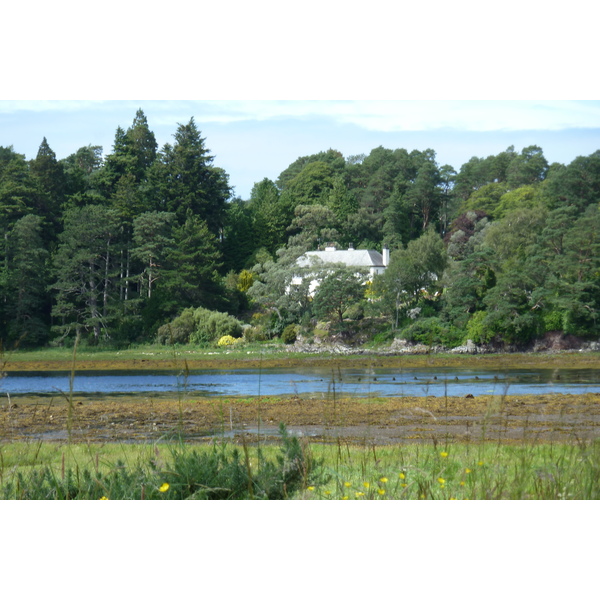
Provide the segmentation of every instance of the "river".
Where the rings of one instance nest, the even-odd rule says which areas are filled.
[[[600,369],[512,369],[504,372],[479,369],[436,368],[392,369],[387,368],[355,369],[298,368],[286,369],[195,370],[185,374],[172,371],[93,371],[77,372],[73,380],[73,392],[79,394],[170,393],[191,391],[209,396],[264,396],[290,394],[331,394],[351,396],[463,396],[467,394],[482,395],[567,393],[572,394],[589,392],[600,393]],[[8,372],[0,382],[0,394],[14,396],[30,394],[67,394],[70,389],[70,375],[66,372]]]

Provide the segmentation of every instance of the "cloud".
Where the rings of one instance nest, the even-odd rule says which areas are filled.
[[[0,114],[8,114],[20,111],[29,111],[37,113],[68,112],[74,113],[86,111],[109,112],[116,108],[128,110],[132,115],[141,106],[155,126],[172,126],[179,122],[187,122],[192,115],[200,123],[233,124],[243,122],[262,122],[284,120],[326,119],[333,124],[353,125],[366,131],[387,132],[446,130],[461,131],[507,131],[540,130],[554,131],[576,128],[600,128],[600,101],[554,101],[420,100],[273,100],[133,101],[66,101],[0,101]]]
[[[288,119],[303,119],[326,118],[334,123],[351,124],[368,131],[390,132],[411,131],[429,131],[443,129],[459,131],[489,131],[560,130],[574,128],[600,128],[600,103],[593,101],[474,101],[400,100],[368,101],[364,100],[316,101],[212,101],[172,103],[197,115],[197,120],[206,123],[233,123],[245,121],[266,121]],[[174,123],[173,115],[162,114],[166,122]]]

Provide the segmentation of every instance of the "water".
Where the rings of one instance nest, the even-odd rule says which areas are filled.
[[[523,394],[600,392],[600,369],[514,369],[504,372],[487,370],[444,368],[392,369],[298,369],[266,369],[200,370],[190,371],[187,377],[172,371],[89,371],[77,373],[73,382],[73,393],[110,394],[145,392],[154,393],[171,393],[181,391],[191,391],[210,396],[258,396],[317,393],[353,396],[455,396],[491,394]],[[0,394],[67,394],[69,390],[69,372],[9,372],[0,382]]]

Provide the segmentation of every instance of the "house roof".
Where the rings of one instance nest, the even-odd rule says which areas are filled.
[[[380,253],[374,250],[361,250],[357,249],[351,250],[336,250],[314,251],[307,252],[298,259],[297,263],[301,266],[310,266],[313,256],[327,263],[342,263],[347,266],[363,268],[380,267],[384,267],[383,257]]]

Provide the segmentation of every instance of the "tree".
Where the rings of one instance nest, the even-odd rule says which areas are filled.
[[[334,179],[334,170],[328,163],[320,161],[315,161],[307,164],[297,176],[287,182],[284,193],[294,208],[300,205],[320,204],[322,205],[326,204],[333,187]]]
[[[62,209],[77,206],[104,202],[104,196],[101,201],[97,197],[101,194],[96,191],[97,175],[102,167],[102,147],[89,145],[78,149],[75,153],[60,161],[65,175],[65,199]]]
[[[542,149],[538,146],[533,145],[527,147],[522,150],[521,154],[514,157],[509,164],[507,170],[507,183],[510,189],[514,189],[524,185],[530,185],[542,181],[545,177],[548,170],[548,163],[543,154]]]
[[[27,215],[16,222],[7,237],[6,278],[5,310],[7,341],[16,342],[26,346],[37,346],[44,343],[48,338],[49,330],[49,318],[50,307],[46,292],[48,251],[45,249],[42,237],[42,218],[35,215]]]
[[[339,238],[339,234],[336,228],[339,227],[336,216],[330,209],[319,204],[313,205],[300,205],[295,208],[295,216],[288,230],[292,235],[288,241],[288,246],[295,246],[305,251],[316,249],[319,245],[335,241]]]
[[[437,166],[434,161],[426,160],[420,168],[414,183],[407,192],[407,203],[412,207],[412,216],[416,225],[421,231],[425,231],[437,218],[442,200],[442,195],[439,186],[441,179]]]
[[[30,162],[30,168],[33,180],[37,183],[40,191],[38,197],[39,199],[34,212],[45,219],[46,223],[54,229],[57,227],[60,210],[63,203],[66,189],[66,178],[62,164],[57,161],[55,153],[49,146],[44,136],[35,159]]]
[[[156,158],[157,150],[157,144],[154,134],[150,131],[145,114],[139,108],[131,126],[126,131],[118,127],[115,136],[112,153],[106,157],[102,170],[98,177],[98,181],[105,196],[110,199],[112,205],[126,221],[130,223],[132,219],[151,208],[149,191],[148,174]]]
[[[78,208],[69,209],[64,215],[64,230],[59,236],[59,245],[53,261],[54,282],[50,288],[57,292],[52,314],[58,323],[53,329],[60,334],[63,339],[74,331],[83,331],[89,333],[91,343],[98,344],[100,340],[110,338],[110,328],[115,317],[119,295],[117,291],[119,279],[118,261],[118,234],[120,230],[118,216],[114,211],[106,207],[97,205],[91,205]]]
[[[12,147],[0,147],[0,228],[5,230],[11,224],[32,211],[38,202],[39,196],[39,190],[31,176],[29,168],[24,156],[13,151]]]
[[[285,205],[285,196],[283,200],[275,183],[268,178],[264,178],[261,182],[255,183],[252,189],[248,207],[251,216],[256,248],[264,247],[273,254],[286,240],[286,230],[293,217],[293,210],[290,205]]]
[[[349,192],[341,175],[337,175],[333,179],[332,187],[327,200],[327,205],[335,214],[339,221],[343,223],[349,215],[355,213],[358,209],[358,203],[354,195]]]
[[[339,173],[344,170],[345,162],[342,154],[338,150],[329,149],[327,151],[308,156],[300,157],[285,169],[279,176],[276,183],[280,190],[286,189],[289,182],[293,179],[309,164],[315,162],[320,162],[325,163],[330,166],[334,173]]]
[[[316,316],[323,319],[337,318],[339,327],[343,324],[345,310],[360,302],[364,298],[365,290],[364,284],[365,280],[364,276],[356,273],[346,267],[338,267],[328,273],[320,282],[313,299],[313,311]]]
[[[175,310],[179,310],[189,306],[201,306],[212,309],[222,308],[224,292],[220,284],[220,279],[218,272],[222,265],[220,252],[214,236],[209,230],[207,224],[196,215],[190,213],[185,223],[174,230],[174,245],[167,250],[166,262],[167,266],[161,284]]]
[[[547,199],[547,204],[553,209],[571,205],[576,207],[581,211],[591,204],[597,204],[600,200],[600,150],[597,151],[586,157],[578,157],[566,167],[554,169],[548,176],[543,192]]]
[[[390,263],[383,274],[377,277],[374,282],[375,293],[381,297],[384,308],[393,319],[397,329],[401,312],[405,312],[410,308],[416,306],[421,298],[433,296],[440,286],[440,280],[447,262],[446,253],[442,240],[433,229],[429,229],[419,238],[410,242],[405,249],[401,248],[392,253]]]
[[[260,241],[257,236],[253,225],[252,213],[248,202],[237,198],[228,203],[223,234],[222,247],[224,267],[228,271],[233,270],[237,272],[246,267],[251,267],[249,263],[254,252],[259,248]]]
[[[152,211],[141,214],[133,220],[133,242],[132,257],[142,263],[142,269],[139,276],[141,294],[149,299],[152,297],[155,282],[162,276],[165,268],[168,254],[174,245],[173,230],[176,218],[175,213]]]
[[[442,281],[444,288],[442,296],[443,310],[446,319],[459,328],[464,329],[467,323],[473,314],[484,311],[486,307],[483,301],[486,295],[496,284],[496,275],[497,265],[494,252],[488,247],[484,246],[475,250],[467,255],[462,261],[450,261],[446,270]]]
[[[209,230],[216,236],[220,236],[224,225],[226,203],[231,194],[227,174],[220,168],[213,166],[213,158],[207,149],[193,118],[186,125],[179,124],[176,132],[174,145],[166,144],[158,156],[151,175],[155,206],[158,210],[175,213],[180,225],[186,221],[189,210],[207,223]]]
[[[310,270],[306,267],[299,267],[296,261],[303,252],[301,248],[292,247],[290,248],[281,248],[277,253],[277,260],[267,259],[266,262],[255,265],[252,270],[254,280],[247,293],[254,302],[275,313],[276,319],[271,333],[279,335],[286,325],[299,321],[303,315],[309,311],[311,303],[310,290],[311,278],[306,276]]]

